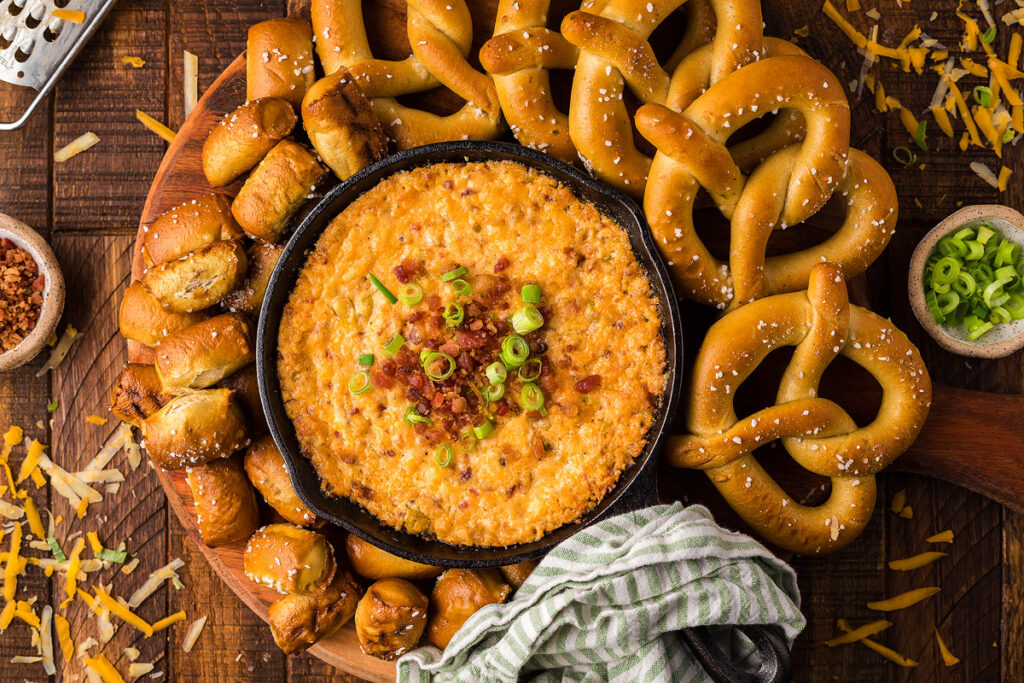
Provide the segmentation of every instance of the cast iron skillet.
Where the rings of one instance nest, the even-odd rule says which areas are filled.
[[[642,211],[623,194],[545,154],[511,143],[468,141],[435,144],[404,151],[377,162],[334,188],[310,211],[289,240],[271,276],[259,319],[257,339],[257,368],[259,389],[266,419],[299,498],[318,516],[400,557],[427,564],[448,567],[496,567],[536,558],[596,520],[657,504],[656,467],[668,424],[677,409],[682,377],[682,338],[680,317],[670,279],[648,229]],[[436,163],[511,159],[549,174],[625,228],[636,258],[645,270],[659,304],[669,380],[641,454],[620,476],[617,485],[597,506],[577,520],[552,531],[539,540],[506,547],[459,547],[388,527],[356,503],[324,494],[315,466],[301,454],[292,423],[285,410],[276,369],[278,331],[285,303],[307,256],[330,221],[354,200],[393,173]],[[761,654],[761,670],[753,676],[733,668],[721,654],[706,629],[687,629],[682,633],[707,671],[720,681],[788,681],[791,657],[780,635],[773,628],[751,627],[743,629]]]

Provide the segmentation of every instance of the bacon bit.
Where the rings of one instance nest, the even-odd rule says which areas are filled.
[[[402,265],[398,265],[393,268],[393,272],[400,283],[405,284],[409,283],[410,279],[409,275],[407,274]]]
[[[374,385],[388,390],[394,386],[394,380],[389,376],[378,370],[372,370],[371,375]]]
[[[461,350],[459,344],[454,340],[448,340],[439,349],[441,352],[454,357],[459,355]]]
[[[471,479],[472,475],[472,467],[467,467],[459,472],[459,477],[460,481],[465,482]]]
[[[402,261],[401,266],[406,275],[411,279],[421,272],[423,264],[422,260],[409,258]]]
[[[532,440],[532,444],[535,457],[538,459],[542,459],[546,454],[546,452],[543,441],[539,436],[535,436]]]
[[[468,402],[463,396],[459,396],[451,401],[451,411],[456,415],[465,413],[468,409]]]
[[[503,271],[509,267],[510,263],[509,259],[506,256],[502,255],[497,261],[494,266],[494,272],[499,273]]]
[[[574,387],[575,391],[581,394],[588,394],[600,386],[601,380],[600,375],[594,374],[586,377],[577,382]]]
[[[474,332],[470,331],[458,330],[456,333],[456,341],[460,348],[469,350],[481,348],[487,344],[487,336],[479,331]]]

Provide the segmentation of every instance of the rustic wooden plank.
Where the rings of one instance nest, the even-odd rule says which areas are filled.
[[[287,681],[297,683],[360,683],[365,679],[342,672],[308,653],[289,657],[286,661],[287,673]]]
[[[166,49],[165,40],[165,4],[160,0],[141,0],[115,5],[108,18],[57,86],[54,119],[57,139],[65,142],[91,129],[102,139],[92,150],[54,170],[54,220],[60,230],[102,230],[132,233],[154,171],[167,145],[135,120],[135,110],[140,109],[161,120],[165,118]],[[139,56],[147,61],[142,69],[134,69],[120,62],[124,56]]]
[[[1003,509],[1003,544],[1002,553],[1003,565],[1002,588],[1002,642],[1017,644],[1024,642],[1024,612],[1021,608],[1024,603],[1024,515]],[[1024,680],[1024,651],[1019,647],[1003,647],[1002,680]]]

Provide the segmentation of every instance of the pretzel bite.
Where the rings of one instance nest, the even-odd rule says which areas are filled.
[[[359,86],[344,67],[335,73],[317,81],[308,91],[303,99],[301,109],[303,125],[313,146],[321,158],[340,180],[344,180],[387,154],[387,139],[381,124],[373,112],[369,101]]]
[[[119,310],[119,328],[122,336],[149,346],[154,346],[167,336],[195,324],[207,316],[202,313],[176,313],[165,310],[157,300],[149,294],[141,282],[135,281],[127,288]]]
[[[208,547],[218,547],[243,541],[251,536],[259,526],[259,514],[253,489],[243,470],[240,455],[230,458],[218,459],[202,465],[186,468],[187,480],[192,491],[199,529],[204,542]]]
[[[248,31],[246,75],[247,91],[246,99],[250,101],[262,98],[273,97],[284,99],[298,107],[306,91],[312,84],[315,78],[312,51],[312,30],[310,24],[292,19],[283,18],[264,21],[251,26]]]
[[[217,241],[174,260],[149,268],[143,276],[142,283],[148,293],[154,297],[167,311],[178,313],[195,312],[215,304],[237,287],[244,277],[247,266],[247,258],[244,249],[238,241]]]
[[[227,185],[252,168],[282,139],[291,133],[298,119],[291,104],[286,100],[274,97],[267,97],[245,103],[230,113],[210,132],[203,145],[202,160],[204,173],[210,185],[216,187]]]
[[[151,365],[128,363],[124,367],[111,393],[110,404],[112,413],[121,420],[135,426],[140,426],[142,422],[173,398],[173,394],[166,391],[163,387],[155,367]]]
[[[270,435],[266,435],[253,443],[246,452],[244,466],[249,479],[271,507],[289,522],[298,526],[307,527],[317,525],[320,520],[303,504],[294,491],[281,454]]]
[[[258,530],[248,541],[243,558],[243,568],[248,578],[256,583],[273,589],[283,594],[289,593],[307,595],[322,587],[330,581],[335,570],[335,561],[332,547],[323,534],[287,524],[278,523],[268,525]]]
[[[283,246],[254,243],[247,252],[248,264],[248,270],[245,278],[236,290],[232,292],[222,301],[222,305],[231,310],[244,312],[254,316],[258,315],[271,274],[283,250]]]
[[[158,345],[155,356],[155,365],[164,386],[173,391],[207,388],[255,360],[255,348],[253,342],[253,327],[244,315],[237,313],[228,313],[212,317],[167,337]]]
[[[382,550],[353,534],[348,534],[346,541],[346,551],[353,569],[362,576],[372,579],[397,578],[416,580],[430,579],[439,576],[444,569],[404,559]]]
[[[257,374],[255,364],[251,364],[233,373],[217,384],[218,387],[232,390],[235,398],[248,418],[248,423],[251,435],[261,434],[266,431],[266,422],[263,415],[258,386]]]
[[[332,581],[309,595],[285,595],[271,604],[268,610],[268,622],[275,641],[285,654],[291,654],[305,649],[319,640],[331,635],[351,619],[355,612],[361,589],[349,570],[337,565]]]
[[[278,143],[252,172],[241,188],[232,205],[232,212],[238,222],[247,233],[258,240],[270,243],[277,242],[287,227],[290,220],[302,205],[318,183],[328,172],[306,147],[286,139]]]
[[[395,659],[417,645],[427,622],[428,599],[415,585],[403,579],[391,578],[378,581],[370,586],[359,602],[355,614],[355,627],[360,646],[364,653],[385,660]]]
[[[533,560],[527,560],[522,562],[510,565],[500,567],[500,570],[505,579],[514,589],[518,590],[538,565],[540,562]]]
[[[230,212],[231,199],[223,195],[211,194],[179,205],[162,214],[154,223],[144,230],[141,252],[147,265],[152,266],[176,259],[190,252],[218,241],[240,238],[243,234]]]
[[[247,431],[243,414],[229,389],[206,389],[192,392],[176,397],[143,421],[142,426],[145,447],[156,465],[168,470],[173,470],[205,463],[215,459],[228,457],[248,444]]]
[[[465,569],[449,569],[440,576],[435,584],[430,600],[430,610],[431,614],[427,629],[428,640],[437,647],[444,649],[456,632],[472,614],[485,605],[503,602],[511,592],[511,587],[503,581],[501,573],[494,569],[469,570]]]

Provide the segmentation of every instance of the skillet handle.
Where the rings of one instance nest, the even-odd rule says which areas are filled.
[[[760,666],[756,672],[749,673],[736,667],[724,656],[707,627],[696,627],[683,629],[680,633],[703,668],[716,683],[785,683],[792,680],[792,665],[791,652],[776,627],[763,625],[741,625],[735,627],[750,639],[760,660]]]

